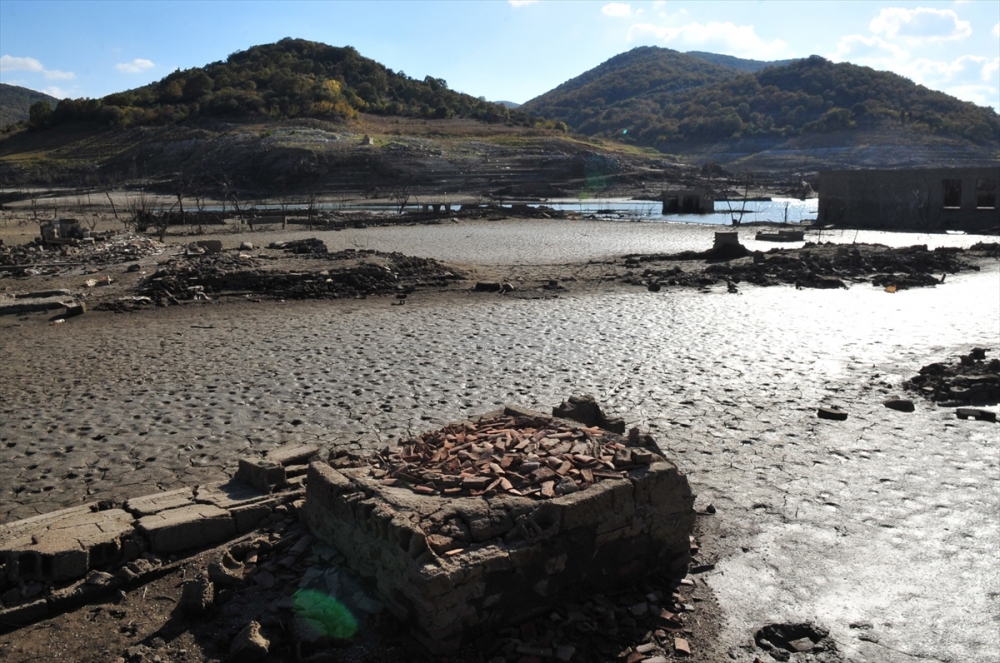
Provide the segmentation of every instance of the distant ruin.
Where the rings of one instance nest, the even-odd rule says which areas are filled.
[[[984,230],[998,226],[997,207],[997,187],[1000,180],[1000,167],[980,168],[947,168],[933,169],[820,171],[818,223],[845,226],[879,229],[960,230]]]
[[[706,190],[688,189],[690,190],[672,190],[664,191],[662,195],[662,214],[707,214],[715,212],[713,196]]]

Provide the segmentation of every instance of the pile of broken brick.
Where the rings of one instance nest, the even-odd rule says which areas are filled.
[[[596,427],[574,426],[559,420],[512,416],[502,416],[493,418],[454,424],[439,430],[428,432],[396,449],[385,449],[372,457],[371,476],[390,486],[403,485],[417,493],[429,495],[487,497],[500,491],[510,495],[548,499],[582,490],[604,479],[623,478],[626,470],[638,465],[649,465],[656,459],[653,451],[626,443],[620,435]],[[634,442],[638,442],[638,430],[634,429]]]

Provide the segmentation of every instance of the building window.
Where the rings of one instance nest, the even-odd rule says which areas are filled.
[[[962,181],[958,179],[943,180],[943,208],[960,208],[962,196]]]
[[[977,182],[977,188],[976,192],[977,208],[986,209],[996,209],[997,195],[997,180],[979,179]]]

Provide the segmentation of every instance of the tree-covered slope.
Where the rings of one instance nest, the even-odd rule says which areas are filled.
[[[846,63],[833,63],[815,55],[780,67],[768,67],[753,73],[735,72],[722,79],[684,87],[660,85],[609,102],[607,98],[586,94],[586,86],[577,86],[581,93],[575,97],[576,108],[570,109],[554,104],[527,103],[524,109],[569,122],[572,129],[588,135],[603,136],[672,151],[733,140],[765,139],[773,142],[799,136],[837,132],[839,142],[852,143],[852,135],[863,141],[871,130],[908,137],[933,136],[962,139],[981,146],[996,145],[1000,139],[1000,119],[995,111],[928,89],[898,75]],[[696,69],[690,80],[696,80],[702,70]],[[596,69],[578,78],[592,77]]]
[[[739,75],[740,71],[672,50],[656,47],[638,47],[610,59],[598,66],[523,104],[520,110],[550,119],[564,121],[572,127],[585,132],[589,126],[600,126],[601,116],[608,108],[646,94],[655,93],[674,93],[723,81]]]
[[[96,99],[63,100],[45,117],[35,124],[37,128],[68,122],[89,121],[119,128],[137,125],[166,124],[192,117],[350,118],[361,112],[431,118],[466,117],[489,121],[529,122],[530,118],[523,113],[449,89],[444,80],[430,76],[416,80],[361,55],[352,47],[340,48],[306,40],[286,38],[276,43],[258,46],[231,55],[224,61],[173,73],[150,85]]]
[[[726,55],[707,52],[695,51],[687,51],[687,55],[699,58],[718,65],[729,67],[746,72],[755,72],[773,66],[784,66],[792,63],[795,60],[765,61],[746,59]]]
[[[38,101],[47,101],[52,107],[59,101],[52,96],[23,87],[0,83],[0,128],[5,127],[10,124],[29,120],[29,108]]]

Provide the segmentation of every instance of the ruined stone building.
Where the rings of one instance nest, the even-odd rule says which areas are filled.
[[[714,212],[714,199],[709,191],[701,190],[674,190],[663,192],[662,203],[662,214],[705,214]]]
[[[998,182],[1000,178],[1000,167],[970,167],[960,168],[886,170],[845,170],[820,172],[818,223],[878,229],[915,229],[932,231],[951,230],[982,230],[1000,226],[998,211]]]

